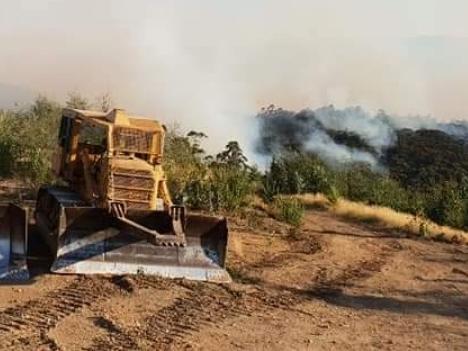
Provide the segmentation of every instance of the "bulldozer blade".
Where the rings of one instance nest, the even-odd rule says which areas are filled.
[[[30,277],[27,265],[28,212],[27,209],[11,204],[0,205],[0,280],[15,282],[29,280]]]
[[[145,274],[173,278],[185,278],[195,280],[219,282],[227,282],[231,280],[229,275],[224,268],[226,255],[228,234],[227,224],[224,218],[199,215],[187,215],[185,228],[186,246],[157,246],[131,233],[131,228],[123,228],[117,224],[116,218],[110,215],[107,211],[95,208],[83,207],[67,207],[62,209],[62,213],[60,222],[61,232],[57,238],[57,257],[50,270],[57,273],[86,274]],[[160,233],[170,233],[172,226],[172,219],[167,213],[154,211],[129,211],[126,215],[129,219],[146,227],[156,230]]]

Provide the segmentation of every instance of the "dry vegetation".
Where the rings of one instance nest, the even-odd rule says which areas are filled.
[[[331,202],[323,194],[305,194],[296,196],[307,208],[320,208],[325,209],[339,216],[349,219],[366,222],[378,225],[387,229],[398,230],[413,235],[426,237],[431,239],[468,245],[468,233],[464,231],[456,229],[446,226],[442,226],[421,217],[405,213],[398,212],[390,208],[378,206],[373,206],[340,198],[335,202]]]

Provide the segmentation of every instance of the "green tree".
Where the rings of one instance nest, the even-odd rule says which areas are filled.
[[[459,228],[463,228],[466,222],[467,207],[467,203],[461,188],[460,185],[455,182],[444,182],[434,187],[431,192],[427,193],[425,204],[425,211],[427,216],[438,223]]]
[[[0,120],[0,147],[1,151],[0,162],[2,176],[15,176],[27,182],[31,187],[36,188],[41,184],[51,182],[53,179],[50,168],[53,153],[56,146],[57,131],[61,113],[61,106],[43,96],[39,96],[31,106],[22,110],[2,112]]]
[[[242,149],[237,141],[231,141],[225,146],[225,150],[224,150],[216,155],[216,161],[236,168],[246,168],[248,160],[244,154]]]

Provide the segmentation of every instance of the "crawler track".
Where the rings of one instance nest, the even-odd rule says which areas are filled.
[[[36,350],[41,347],[46,350],[58,350],[57,345],[47,337],[47,332],[58,324],[61,320],[85,307],[109,297],[112,291],[111,286],[107,281],[100,280],[98,285],[93,279],[82,278],[78,278],[61,289],[55,290],[43,296],[15,306],[2,310],[0,316],[0,349],[3,350]]]
[[[393,241],[387,244],[379,246],[372,254],[369,258],[356,265],[351,265],[347,267],[338,275],[332,278],[327,278],[320,274],[317,277],[315,284],[312,288],[312,292],[315,289],[319,291],[323,288],[325,292],[329,289],[339,289],[343,287],[368,278],[381,271],[381,269],[385,264],[389,258],[401,249],[398,245],[397,241]]]
[[[124,331],[116,326],[107,329],[109,334],[95,339],[88,350],[127,350],[148,349],[163,350],[182,349],[191,348],[186,340],[204,328],[213,326],[226,319],[252,315],[273,308],[281,308],[288,309],[299,302],[291,293],[285,292],[280,295],[262,290],[248,293],[231,290],[230,286],[204,284],[191,282],[169,283],[176,287],[182,287],[188,290],[185,296],[179,297],[170,305],[161,309],[141,323],[144,327]],[[157,282],[149,280],[139,280],[138,285],[142,288],[160,288],[163,283],[167,289],[167,281]]]
[[[108,332],[106,336],[96,338],[87,350],[142,350],[153,349],[158,350],[191,349],[187,341],[193,335],[207,327],[214,326],[227,319],[258,314],[272,309],[295,310],[295,306],[309,299],[314,299],[344,286],[369,277],[378,272],[388,259],[395,251],[393,247],[385,246],[382,251],[377,253],[357,266],[350,266],[339,275],[332,278],[319,277],[310,289],[298,290],[277,286],[269,286],[264,289],[258,287],[256,291],[242,292],[232,290],[229,285],[219,285],[182,281],[178,282],[141,277],[135,280],[136,285],[141,289],[165,289],[182,288],[186,289],[186,294],[178,298],[170,305],[161,309],[141,323],[144,327],[124,330],[112,324],[105,328]]]

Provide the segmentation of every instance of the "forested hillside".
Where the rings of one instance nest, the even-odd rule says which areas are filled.
[[[381,110],[376,116],[369,115],[359,108],[340,110],[330,107],[314,110],[304,110],[297,113],[269,107],[259,114],[260,124],[258,152],[272,156],[273,162],[265,177],[266,194],[321,192],[333,198],[341,196],[357,201],[391,207],[397,210],[425,216],[439,223],[461,228],[468,226],[468,138],[466,122],[445,123],[427,121],[421,129],[396,128],[396,125],[404,125],[406,121],[387,115]]]

